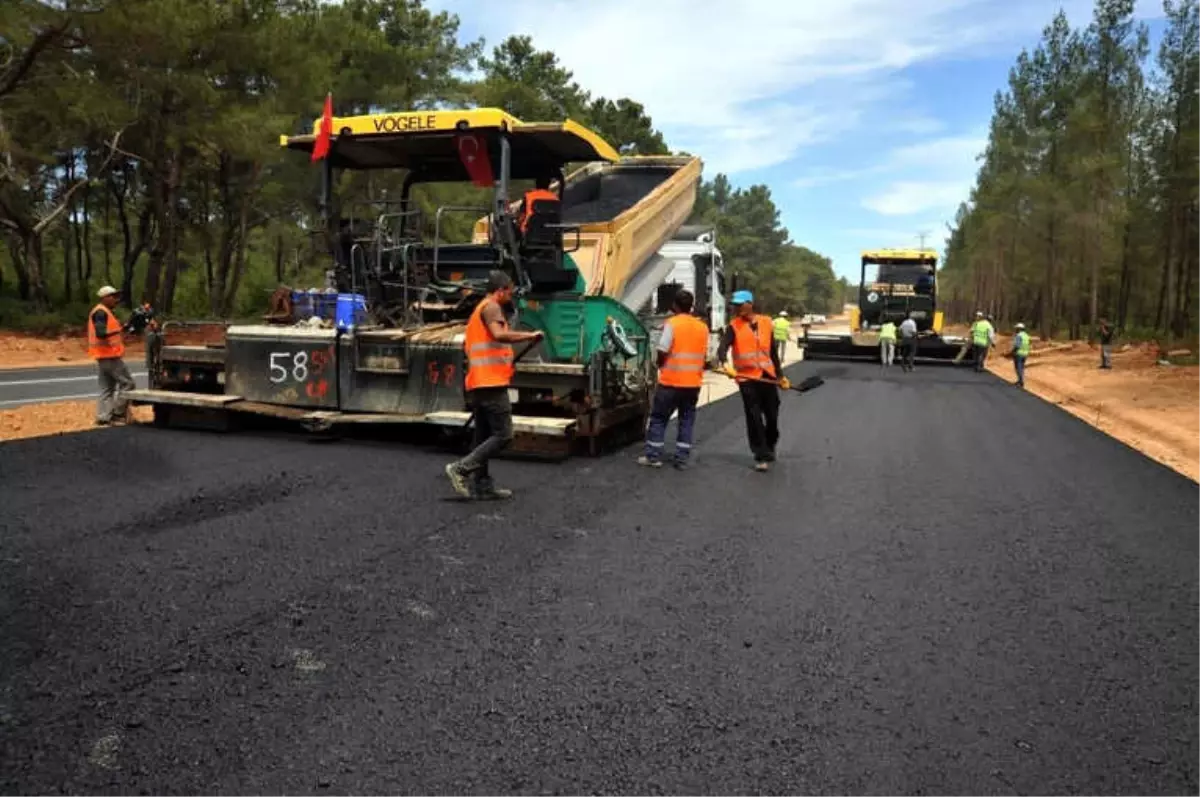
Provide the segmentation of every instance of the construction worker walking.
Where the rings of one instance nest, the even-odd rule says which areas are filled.
[[[970,333],[972,342],[974,371],[981,373],[984,369],[989,348],[994,345],[995,337],[995,331],[993,326],[984,316],[982,312],[976,311],[975,320],[971,327]]]
[[[718,349],[717,360],[727,375],[737,380],[744,408],[748,441],[757,471],[765,472],[776,457],[775,451],[779,436],[778,413],[780,403],[779,388],[790,389],[790,381],[783,377],[777,349],[773,345],[773,330],[770,317],[754,313],[752,292],[745,290],[734,292],[732,302],[736,308],[736,315],[724,332]],[[733,354],[733,369],[724,364],[731,349]]]
[[[906,372],[912,372],[915,367],[915,358],[917,354],[919,342],[917,325],[910,312],[899,326],[899,332],[902,348],[902,369]]]
[[[780,363],[784,362],[786,353],[786,349],[790,331],[790,320],[785,310],[779,313],[772,323],[774,340],[774,344],[777,349],[777,358]]]
[[[1097,333],[1099,338],[1101,353],[1101,362],[1100,369],[1112,369],[1112,349],[1113,343],[1116,333],[1114,328],[1107,320],[1102,318],[1099,322]]]
[[[474,413],[473,450],[463,459],[446,465],[445,472],[454,490],[463,498],[504,499],[512,496],[511,490],[495,487],[489,473],[488,462],[510,444],[513,438],[512,409],[508,391],[515,369],[512,343],[535,342],[543,337],[541,332],[522,332],[510,330],[502,307],[512,303],[513,282],[505,272],[492,271],[489,276],[489,293],[476,307],[468,320],[464,340],[467,369],[465,384],[468,402]]]
[[[1031,340],[1029,335],[1025,330],[1024,323],[1016,323],[1015,328],[1015,334],[1013,338],[1012,354],[1016,376],[1015,386],[1024,388],[1024,373],[1026,361],[1031,351]]]
[[[90,312],[87,324],[88,355],[97,362],[100,393],[97,403],[95,421],[97,425],[103,426],[111,424],[122,425],[127,421],[128,406],[124,396],[125,392],[135,389],[136,384],[123,359],[125,348],[123,337],[125,329],[113,312],[122,294],[115,288],[106,284],[97,291],[99,302]]]
[[[897,333],[896,325],[892,321],[888,320],[883,323],[880,328],[879,333],[880,359],[881,367],[886,368],[890,368],[894,361]]]
[[[673,300],[673,316],[667,319],[658,343],[658,383],[654,395],[646,434],[644,454],[636,460],[642,466],[661,467],[664,453],[666,428],[672,415],[677,412],[679,418],[673,465],[680,470],[688,466],[693,443],[694,423],[708,349],[708,327],[703,321],[691,314],[694,298],[691,292],[680,289]]]

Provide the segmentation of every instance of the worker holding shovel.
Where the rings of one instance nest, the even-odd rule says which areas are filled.
[[[776,458],[775,449],[779,437],[778,416],[780,403],[779,388],[790,389],[790,381],[783,375],[778,350],[773,344],[773,327],[771,318],[755,313],[752,292],[745,290],[734,292],[732,301],[736,309],[736,316],[725,330],[717,352],[717,361],[727,375],[737,380],[745,412],[748,441],[755,460],[755,470],[765,472]],[[734,365],[732,369],[725,365],[726,359],[732,349]]]

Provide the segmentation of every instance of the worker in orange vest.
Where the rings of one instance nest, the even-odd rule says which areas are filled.
[[[454,490],[464,498],[499,499],[511,497],[512,491],[495,487],[489,473],[488,462],[510,444],[513,438],[512,409],[508,390],[515,370],[512,343],[533,342],[542,339],[541,331],[523,332],[510,330],[503,308],[512,303],[513,281],[505,272],[493,271],[489,275],[488,294],[476,307],[468,320],[464,341],[467,369],[465,384],[468,403],[474,413],[473,450],[464,458],[445,466],[445,472]]]
[[[782,366],[777,349],[773,344],[772,319],[754,312],[752,292],[745,290],[734,292],[732,302],[736,308],[736,316],[725,330],[717,352],[717,363],[725,364],[728,353],[732,349],[734,365],[732,369],[725,365],[724,372],[737,380],[744,407],[748,439],[757,471],[765,472],[776,457],[775,450],[779,436],[778,426],[779,388],[790,389],[790,382],[782,374]]]
[[[122,425],[127,421],[128,406],[123,393],[135,389],[136,385],[123,359],[125,347],[122,337],[125,329],[113,312],[120,299],[120,291],[106,284],[97,291],[99,302],[90,313],[87,323],[88,355],[97,362],[100,390],[96,411],[96,424],[103,426],[111,424]]]
[[[552,202],[557,204],[560,200],[557,194],[550,190],[551,179],[547,177],[538,177],[535,182],[535,188],[524,193],[522,213],[520,220],[519,227],[523,236],[527,233],[529,222],[535,211],[535,203]]]
[[[658,384],[654,395],[645,442],[645,453],[637,459],[639,465],[661,468],[664,451],[666,428],[672,415],[678,411],[678,431],[673,464],[678,469],[686,469],[692,449],[694,424],[705,364],[708,356],[708,327],[703,321],[691,314],[694,298],[691,292],[679,289],[673,301],[673,315],[665,322],[658,344]]]

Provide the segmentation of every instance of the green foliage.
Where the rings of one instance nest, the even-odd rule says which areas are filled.
[[[756,307],[770,314],[786,309],[793,314],[806,312],[831,313],[840,309],[842,295],[830,259],[790,242],[788,231],[780,225],[780,214],[766,185],[755,185],[745,189],[734,189],[725,175],[719,173],[713,180],[704,182],[698,193],[693,222],[711,223],[717,227],[717,245],[724,255],[727,271],[737,274],[740,281],[756,294]]]
[[[949,235],[941,285],[953,316],[962,319],[978,308],[993,312],[1002,323],[1033,322],[1045,337],[1062,331],[1077,337],[1104,316],[1126,329],[1142,328],[1180,335],[1195,327],[1196,252],[1200,247],[1200,215],[1196,175],[1200,166],[1200,112],[1196,88],[1200,75],[1196,0],[1166,0],[1168,28],[1156,58],[1157,72],[1147,79],[1149,52],[1145,28],[1132,22],[1133,0],[1098,0],[1090,26],[1073,31],[1061,11],[1051,20],[1034,52],[1022,52],[1010,72],[1007,89],[996,97],[988,144],[969,201],[961,206]]]
[[[311,131],[327,92],[333,92],[336,115],[438,107],[499,106],[528,121],[572,119],[593,127],[624,152],[648,154],[669,151],[643,107],[631,99],[591,97],[549,52],[536,51],[528,37],[510,37],[485,54],[483,41],[461,41],[457,16],[428,9],[422,0],[243,0],[20,0],[0,5],[0,23],[7,56],[0,66],[0,285],[0,296],[16,296],[20,307],[47,323],[60,311],[69,324],[104,282],[122,287],[127,302],[150,301],[168,314],[226,316],[261,313],[267,291],[280,283],[319,284],[325,263],[316,203],[319,174],[303,157],[281,151],[277,136]],[[432,237],[436,207],[449,205],[487,206],[490,197],[471,186],[427,186],[416,192]],[[399,196],[403,174],[342,174],[341,195],[359,201]],[[467,240],[474,224],[471,213],[447,215],[439,232],[443,240]],[[10,302],[4,323],[15,323]]]

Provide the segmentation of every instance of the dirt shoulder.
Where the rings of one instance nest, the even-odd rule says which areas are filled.
[[[94,422],[96,406],[95,400],[79,400],[41,404],[34,404],[0,410],[0,441],[61,435],[97,428]],[[133,422],[138,423],[150,423],[154,419],[151,407],[132,407]]]
[[[1200,481],[1200,369],[1196,366],[1156,365],[1156,348],[1150,345],[1124,345],[1114,353],[1112,370],[1099,369],[1100,350],[1082,342],[1038,342],[1026,363],[1026,388],[1119,440],[1196,481]],[[999,356],[989,358],[989,370],[1011,382],[1014,378],[1012,360]],[[1000,339],[996,351],[1005,352],[1012,348],[1008,339]]]
[[[84,335],[61,335],[53,338],[39,337],[9,332],[0,332],[0,370],[89,364],[91,362],[87,355],[87,341]],[[143,344],[140,339],[132,338],[126,340],[126,359],[134,361],[144,359]]]

